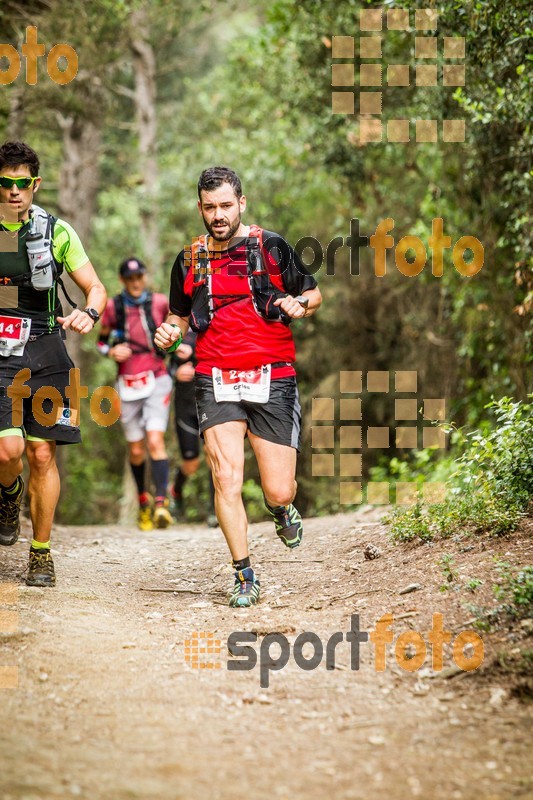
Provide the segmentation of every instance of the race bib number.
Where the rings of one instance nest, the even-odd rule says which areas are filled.
[[[23,353],[30,334],[31,324],[31,319],[24,318],[0,316],[0,355],[5,357],[10,356],[21,356]]]
[[[236,370],[232,369],[224,370],[216,368],[212,369],[214,393],[216,402],[237,402],[243,400],[254,403],[265,403],[269,400],[271,373],[271,365],[269,364],[252,370]]]
[[[151,395],[155,387],[155,375],[151,370],[134,375],[123,375],[118,377],[118,391],[121,400],[125,402],[144,399]]]

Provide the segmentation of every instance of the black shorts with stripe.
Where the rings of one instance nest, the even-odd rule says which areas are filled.
[[[195,396],[195,386],[194,381],[187,382],[183,382],[176,380],[174,387],[174,399],[175,425],[176,433],[182,457],[185,461],[198,458],[200,450],[200,434],[196,409]]]
[[[80,426],[75,425],[70,413],[69,401],[65,392],[70,380],[69,370],[75,366],[68,354],[60,331],[56,329],[53,333],[40,335],[28,341],[22,356],[0,356],[0,432],[14,428],[23,428],[24,434],[46,440],[52,440],[59,444],[72,444],[81,442]],[[19,371],[28,368],[31,374],[24,383],[30,390],[30,397],[22,399],[22,425],[13,415],[14,403],[20,404],[20,399],[16,401],[6,393]],[[61,401],[59,405],[50,398],[43,399],[41,404],[38,397],[34,408],[33,399],[36,392],[46,386],[56,391],[50,393],[57,396],[58,391]],[[35,416],[34,410],[44,423],[43,414],[48,414],[54,420],[53,424],[42,424]],[[44,398],[47,392],[42,392]]]
[[[246,420],[248,430],[263,440],[300,449],[301,410],[296,380],[294,376],[271,380],[269,400],[265,403],[253,403],[245,401],[234,402],[230,401],[216,402],[214,395],[212,377],[196,374],[196,404],[200,429],[202,433],[209,428],[229,421]]]

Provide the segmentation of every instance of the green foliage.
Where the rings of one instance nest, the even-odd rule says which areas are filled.
[[[492,402],[485,407],[494,410],[495,422],[492,430],[476,432],[467,435],[467,451],[459,458],[456,479],[463,488],[468,491],[472,488],[486,488],[494,495],[503,499],[519,509],[524,509],[533,494],[533,404],[514,402],[508,397]]]
[[[424,507],[419,505],[406,509],[395,509],[390,517],[392,541],[431,540],[436,534],[445,537],[458,532],[505,534],[515,529],[524,514],[533,494],[533,467],[531,456],[533,441],[533,407],[531,403],[514,402],[507,397],[486,406],[494,412],[492,425],[465,435],[461,447],[465,451],[457,458],[457,468],[448,480],[448,500]]]
[[[528,565],[517,572],[513,572],[511,565],[507,562],[498,561],[496,565],[499,575],[498,583],[494,586],[494,595],[501,603],[501,610],[512,617],[523,618],[528,616],[533,617],[533,565]]]
[[[440,591],[446,591],[450,588],[450,584],[456,581],[458,574],[454,567],[454,557],[450,554],[443,554],[439,560],[438,565],[441,570],[446,583],[440,586]]]
[[[472,593],[476,593],[475,592],[479,586],[483,585],[483,581],[479,579],[473,578],[472,577],[465,585],[465,589],[466,589]]]

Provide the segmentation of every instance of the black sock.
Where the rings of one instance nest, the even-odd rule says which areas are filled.
[[[145,463],[144,460],[141,464],[135,465],[130,462],[130,464],[134,479],[137,487],[137,491],[139,495],[144,494],[145,490],[145,481],[144,477],[145,471]]]
[[[174,484],[174,496],[179,499],[183,498],[182,497],[182,493],[183,487],[187,480],[187,475],[184,474],[180,467],[175,473]]]
[[[155,487],[155,493],[156,497],[166,497],[169,478],[169,461],[167,457],[166,459],[151,460],[152,476]]]
[[[287,507],[285,506],[279,506],[273,507],[269,505],[265,498],[265,504],[268,510],[275,514],[278,513],[285,511]]]
[[[251,566],[250,559],[249,555],[248,557],[238,560],[233,560],[232,563],[233,568],[237,571],[240,571]]]
[[[215,513],[215,491],[213,479],[211,471],[209,473],[209,485],[210,507],[210,513],[213,514]]]
[[[20,476],[19,475],[11,485],[7,487],[2,485],[2,488],[5,493],[10,494],[16,494],[17,490],[18,492],[20,488]]]

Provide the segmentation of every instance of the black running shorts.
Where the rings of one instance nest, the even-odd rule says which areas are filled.
[[[286,445],[300,450],[301,410],[295,376],[271,380],[269,400],[264,404],[245,402],[215,402],[212,377],[196,374],[196,401],[200,432],[216,425],[235,420],[245,420],[250,431],[262,439],[278,444]]]
[[[195,396],[195,386],[194,381],[187,382],[183,382],[176,380],[174,387],[174,400],[175,422],[176,433],[182,457],[185,460],[191,460],[199,457],[200,445],[200,434],[196,409]]]
[[[32,373],[24,385],[30,387],[31,395],[27,398],[22,398],[23,428],[26,436],[55,441],[59,444],[69,444],[82,442],[79,425],[73,425],[70,415],[69,402],[64,391],[69,384],[69,370],[75,366],[68,354],[60,331],[49,334],[44,334],[27,342],[22,356],[0,356],[0,432],[12,429],[20,429],[20,425],[13,424],[13,404],[16,400],[7,395],[7,390],[20,370],[29,368]],[[35,418],[33,406],[33,396],[40,387],[51,387],[59,392],[62,399],[61,405],[54,407],[53,399],[44,399],[42,403],[42,412],[46,414],[54,411],[55,424],[43,425]]]

